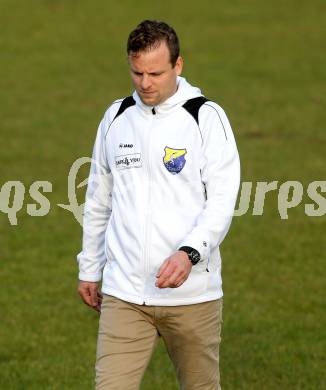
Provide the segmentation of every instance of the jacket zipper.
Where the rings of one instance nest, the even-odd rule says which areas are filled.
[[[151,226],[150,222],[151,212],[151,154],[150,156],[151,148],[151,141],[152,129],[150,125],[148,129],[148,134],[146,135],[147,141],[146,139],[147,155],[147,162],[146,166],[147,170],[148,190],[148,197],[147,210],[145,223],[145,227],[144,254],[144,273],[145,283],[149,270],[150,240],[150,230]],[[145,298],[145,294],[146,284],[144,284],[143,297],[143,305],[146,305]],[[153,117],[156,113],[155,107],[152,107],[152,114],[150,123],[153,121]]]

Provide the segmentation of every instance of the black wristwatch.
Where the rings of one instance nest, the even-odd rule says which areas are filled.
[[[195,265],[200,261],[201,257],[199,252],[195,249],[191,247],[187,246],[183,246],[179,248],[180,251],[184,251],[188,255],[189,259],[193,265]]]

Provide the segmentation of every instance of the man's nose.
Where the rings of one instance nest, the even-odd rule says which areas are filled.
[[[148,75],[143,75],[142,77],[141,84],[141,88],[144,90],[150,89],[149,88],[151,84],[151,83],[150,79]]]

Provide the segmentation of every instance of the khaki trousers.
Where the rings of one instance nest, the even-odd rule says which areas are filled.
[[[142,379],[159,336],[163,338],[169,355],[175,367],[181,390],[220,390],[219,377],[219,349],[222,318],[222,299],[192,305],[172,306],[151,306],[139,305],[126,302],[112,296],[104,295],[101,310],[97,348],[96,373],[96,390],[138,390]]]

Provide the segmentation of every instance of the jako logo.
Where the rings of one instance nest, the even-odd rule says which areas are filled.
[[[121,148],[133,148],[133,144],[128,144],[120,143],[119,146]]]

